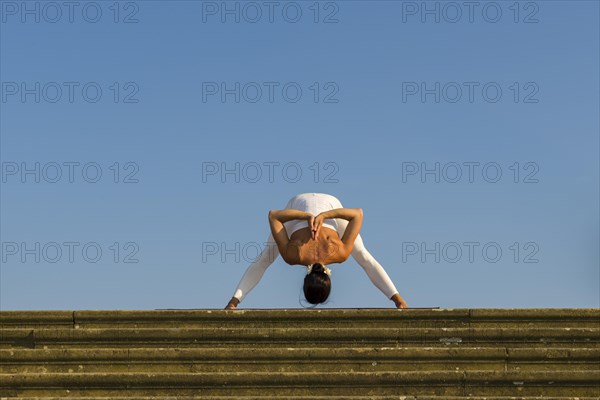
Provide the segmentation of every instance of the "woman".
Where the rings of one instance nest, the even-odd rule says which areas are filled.
[[[269,222],[271,233],[266,247],[246,271],[226,309],[234,309],[261,279],[265,271],[275,260],[280,253],[284,261],[291,265],[302,265],[307,267],[307,274],[304,280],[304,293],[307,301],[314,305],[327,300],[331,288],[330,271],[325,265],[344,262],[351,255],[365,271],[372,282],[399,308],[408,308],[407,304],[399,294],[385,271],[366,249],[359,234],[363,219],[362,208],[344,208],[339,200],[331,195],[319,193],[304,193],[291,198],[284,210],[270,210],[269,215]]]

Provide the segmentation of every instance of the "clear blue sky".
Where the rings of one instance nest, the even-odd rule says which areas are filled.
[[[297,193],[322,192],[336,195],[346,207],[363,207],[365,218],[361,233],[368,249],[385,268],[410,307],[600,307],[599,242],[599,5],[597,1],[478,2],[470,8],[461,2],[350,1],[328,2],[216,2],[182,1],[92,2],[1,2],[0,34],[1,128],[1,309],[102,309],[223,308],[268,234],[267,211],[282,207]],[[278,259],[239,308],[298,308],[304,271]],[[326,307],[393,307],[353,259],[332,267],[332,293]]]

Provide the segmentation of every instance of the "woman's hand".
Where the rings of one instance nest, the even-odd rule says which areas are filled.
[[[324,220],[324,215],[323,217],[322,213],[313,218],[311,226],[313,239],[317,239],[318,237],[319,231],[322,225]]]
[[[311,238],[314,239],[315,239],[315,232],[313,228],[315,219],[314,215],[310,214],[307,217],[308,227],[311,228]]]

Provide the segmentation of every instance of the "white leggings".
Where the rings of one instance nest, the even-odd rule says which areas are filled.
[[[373,284],[389,299],[395,294],[398,293],[393,283],[384,269],[367,250],[360,235],[360,234],[356,237],[351,255],[367,274]],[[280,254],[276,244],[271,233],[268,238],[266,246],[258,257],[247,269],[240,281],[234,295],[241,302],[244,298],[258,283],[266,270],[276,259]],[[349,222],[347,220],[336,218],[338,236],[342,237]],[[341,202],[333,196],[324,194],[316,194],[320,196],[327,196],[332,205],[332,208],[343,208]],[[287,203],[286,209],[290,209],[295,197]]]

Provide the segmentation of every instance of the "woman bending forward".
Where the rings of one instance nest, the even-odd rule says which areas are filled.
[[[374,285],[381,290],[388,299],[392,300],[397,308],[404,308],[408,307],[383,268],[366,249],[359,233],[363,219],[362,208],[344,208],[339,200],[332,195],[320,193],[305,193],[292,197],[284,210],[270,210],[269,215],[270,234],[266,247],[252,264],[248,267],[226,309],[234,309],[255,286],[259,282],[267,268],[281,255],[284,261],[291,265],[302,265],[307,267],[307,274],[304,279],[304,294],[308,303],[317,304],[326,301],[329,295],[331,286],[330,271],[325,265],[344,262],[351,255],[365,271]]]

